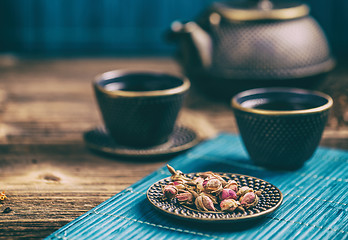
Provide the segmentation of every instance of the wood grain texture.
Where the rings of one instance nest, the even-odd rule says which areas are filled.
[[[169,158],[159,160],[151,159],[129,160],[98,155],[88,150],[82,140],[82,133],[101,123],[91,86],[91,82],[95,75],[105,71],[122,68],[133,69],[161,69],[168,72],[176,73],[181,71],[174,61],[168,58],[110,59],[10,59],[0,59],[0,140],[0,191],[4,191],[9,198],[0,204],[0,239],[41,239],[54,231],[137,181],[163,165]],[[238,133],[234,117],[228,104],[210,99],[202,95],[193,86],[180,117],[180,121],[196,129],[202,137],[209,138],[221,131],[225,132]],[[347,99],[348,87],[348,70],[342,62],[319,89],[334,97],[335,104],[321,142],[322,146],[348,149],[348,103]],[[9,207],[13,210],[7,213],[2,212]]]

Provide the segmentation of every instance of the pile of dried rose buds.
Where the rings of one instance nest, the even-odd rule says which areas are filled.
[[[191,207],[195,207],[199,210],[204,211],[219,211],[232,212],[236,210],[240,211],[244,211],[257,205],[261,191],[255,191],[247,186],[240,187],[236,181],[232,180],[225,181],[222,176],[216,173],[210,172],[211,171],[198,174],[198,176],[192,179],[184,175],[180,170],[176,170],[167,164],[168,169],[172,175],[171,178],[172,182],[162,187],[163,195],[163,199],[171,201],[171,200],[175,199],[180,203]]]

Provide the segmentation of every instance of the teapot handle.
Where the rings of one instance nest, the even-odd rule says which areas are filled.
[[[196,49],[198,59],[200,63],[205,69],[210,68],[212,61],[212,40],[209,34],[198,25],[197,23],[192,21],[184,23],[176,21],[172,23],[170,31],[167,35],[168,40],[180,40],[181,37],[185,41],[189,41],[191,42],[190,46],[192,46]]]

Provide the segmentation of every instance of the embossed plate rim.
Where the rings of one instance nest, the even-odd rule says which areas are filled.
[[[156,184],[161,184],[162,181],[167,181],[171,182],[170,176],[157,181],[151,185],[148,189],[146,193],[147,198],[150,204],[158,211],[179,219],[183,219],[190,220],[198,222],[228,222],[240,222],[250,220],[255,220],[268,215],[272,213],[279,208],[283,201],[283,195],[281,191],[274,185],[262,179],[255,177],[247,175],[235,173],[231,173],[217,172],[218,174],[230,176],[234,175],[240,177],[248,178],[252,178],[256,180],[262,181],[274,188],[279,192],[280,198],[276,205],[266,210],[256,213],[250,215],[246,215],[238,217],[226,218],[222,218],[217,216],[216,218],[200,217],[189,216],[172,212],[162,208],[154,203],[150,198],[150,190],[152,190]],[[171,202],[170,204],[175,208],[179,208],[179,207],[187,209],[187,210],[199,213],[209,213],[224,214],[226,215],[231,213],[218,212],[208,211],[210,212],[205,212],[183,206],[178,203]],[[184,175],[188,176],[194,176],[200,172],[190,173]]]
[[[99,152],[108,154],[116,156],[135,157],[144,157],[167,156],[173,154],[177,154],[181,152],[185,151],[195,146],[200,143],[203,139],[199,136],[196,130],[182,124],[180,124],[175,126],[173,134],[167,142],[163,144],[156,146],[148,148],[136,148],[123,146],[116,143],[112,147],[101,144],[97,144],[93,143],[88,139],[88,135],[93,134],[92,133],[97,131],[105,136],[105,137],[110,139],[110,137],[105,129],[106,128],[102,125],[94,128],[88,131],[84,132],[83,136],[86,146],[91,149]],[[183,134],[193,134],[194,136],[192,140],[184,142],[177,146],[173,145],[174,137],[179,138],[175,135],[179,135],[184,136]]]

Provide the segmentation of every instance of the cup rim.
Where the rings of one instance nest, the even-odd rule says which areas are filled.
[[[178,94],[187,91],[190,87],[190,81],[184,76],[172,74],[163,71],[145,70],[114,70],[106,72],[97,75],[94,79],[93,84],[98,90],[112,97],[147,97],[162,96],[166,96]],[[128,75],[129,74],[148,74],[159,76],[167,76],[176,78],[182,80],[182,84],[176,87],[163,90],[139,91],[112,90],[114,91],[107,90],[98,84],[100,81],[105,80],[116,78]]]
[[[267,115],[291,115],[308,114],[321,112],[327,110],[331,108],[333,104],[333,99],[328,95],[324,93],[318,91],[302,89],[298,88],[282,87],[270,87],[268,88],[262,88],[250,89],[239,93],[234,96],[231,100],[231,104],[232,108],[237,109],[241,111],[258,114]],[[239,104],[237,100],[245,96],[249,96],[262,93],[270,93],[273,92],[279,92],[301,94],[308,94],[320,97],[327,100],[325,104],[318,107],[300,110],[269,110],[259,109],[244,107],[240,104]]]

